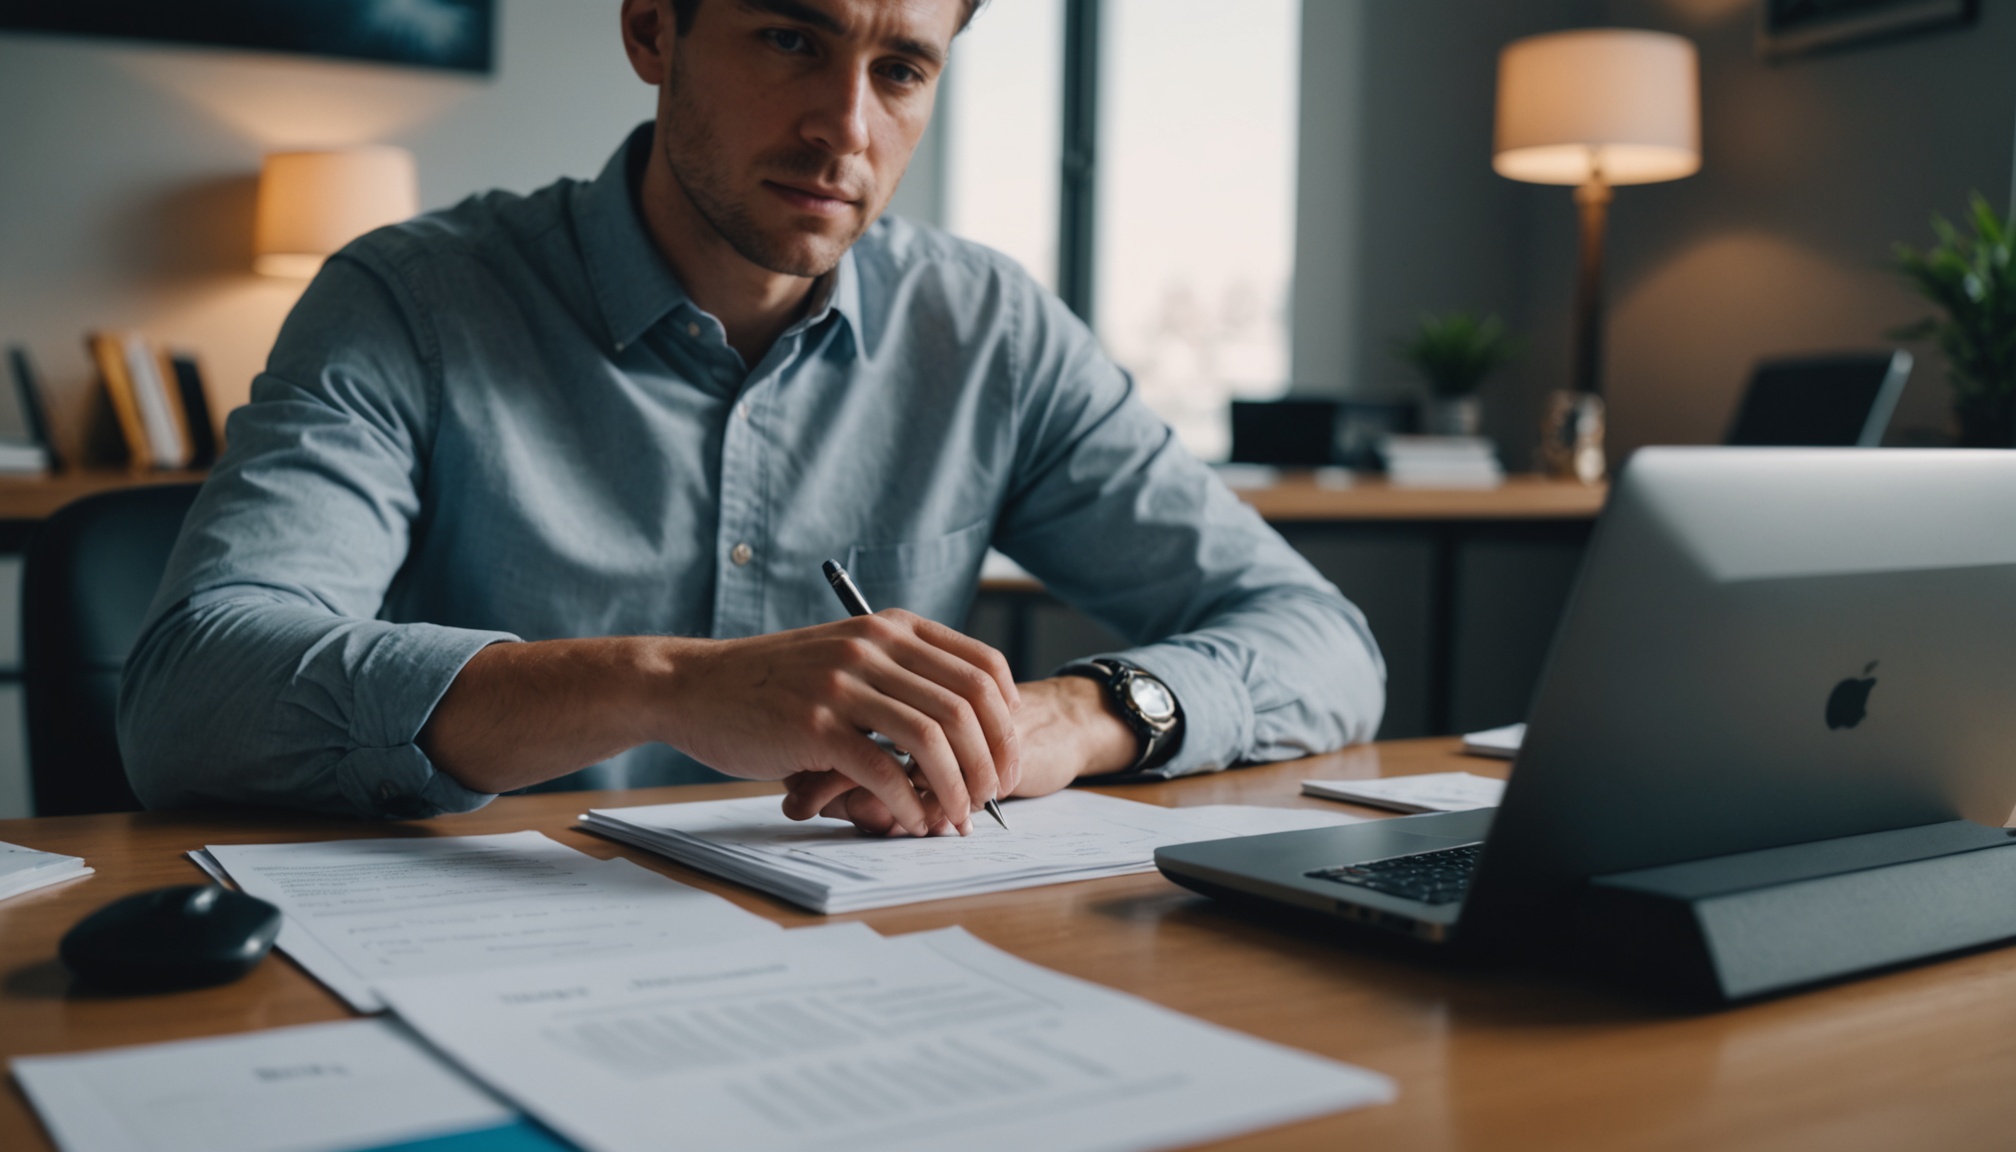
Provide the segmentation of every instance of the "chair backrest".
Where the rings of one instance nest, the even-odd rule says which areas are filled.
[[[1908,381],[1914,360],[1907,350],[1769,359],[1758,363],[1724,441],[1731,446],[1879,447],[1894,408]]]
[[[140,806],[126,779],[115,732],[118,687],[123,664],[135,642],[183,521],[201,485],[177,484],[140,487],[93,495],[60,509],[39,528],[29,546],[23,577],[23,657],[31,776],[36,814],[51,815],[137,810]]]

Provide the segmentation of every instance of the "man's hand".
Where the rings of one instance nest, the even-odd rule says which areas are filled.
[[[1112,710],[1102,687],[1090,678],[1066,676],[1020,685],[1021,706],[1015,715],[1022,768],[1017,781],[1001,794],[1025,797],[1045,795],[1065,787],[1078,778],[1120,771],[1133,762],[1138,750],[1137,736]],[[901,834],[910,830],[893,815],[880,796],[830,772],[807,772],[789,776],[783,811],[798,821],[817,815],[848,819],[870,834]]]
[[[665,694],[664,708],[673,723],[665,741],[723,772],[758,780],[828,776],[876,797],[893,824],[915,835],[954,829],[971,832],[971,814],[986,801],[1010,794],[1019,781],[1018,737],[1014,714],[1020,699],[1004,658],[991,647],[942,625],[899,609],[834,623],[699,647],[680,660]],[[899,760],[867,736],[872,730],[910,753],[919,779],[914,782]]]
[[[420,744],[437,766],[472,790],[501,792],[541,782],[644,742],[665,742],[726,773],[754,779],[821,778],[842,782],[834,794],[858,787],[876,799],[888,824],[916,835],[971,830],[971,814],[986,800],[1009,795],[1020,782],[1017,725],[1018,692],[1003,656],[985,644],[906,611],[892,610],[823,625],[736,640],[642,637],[495,644],[465,664],[420,735]],[[912,754],[915,781],[898,758],[869,738],[874,731]]]

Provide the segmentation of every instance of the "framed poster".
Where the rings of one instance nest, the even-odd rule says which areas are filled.
[[[0,28],[216,46],[332,57],[484,73],[492,71],[496,0],[87,0],[0,0]]]
[[[1759,49],[1766,59],[1778,59],[1945,26],[1974,23],[1978,18],[1980,0],[1762,0],[1759,34]]]

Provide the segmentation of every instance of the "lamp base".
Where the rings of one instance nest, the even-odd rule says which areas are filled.
[[[1550,393],[1542,426],[1540,458],[1543,471],[1556,478],[1574,479],[1586,484],[1602,482],[1607,472],[1604,444],[1605,430],[1605,407],[1601,396],[1593,392],[1558,390]]]

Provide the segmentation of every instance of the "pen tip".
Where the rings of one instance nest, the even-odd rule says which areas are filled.
[[[998,802],[994,800],[987,800],[983,805],[984,810],[1005,830],[1009,829]]]

